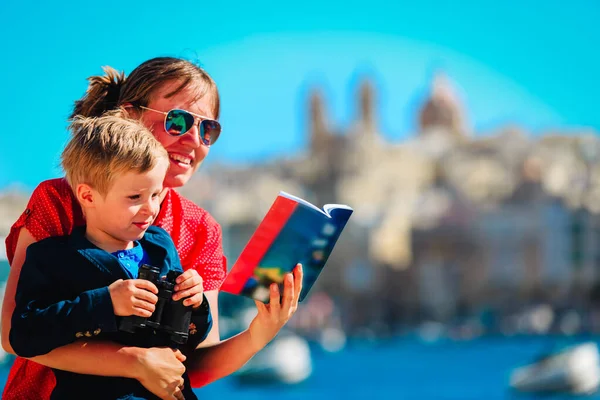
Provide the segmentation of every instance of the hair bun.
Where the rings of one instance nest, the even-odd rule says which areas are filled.
[[[102,67],[105,75],[99,76],[93,76],[88,78],[89,84],[84,97],[75,102],[75,106],[71,118],[80,115],[86,117],[99,117],[106,111],[117,108],[121,90],[126,78],[123,72],[120,72],[109,66]]]

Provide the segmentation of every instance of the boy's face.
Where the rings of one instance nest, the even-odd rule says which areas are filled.
[[[83,201],[82,205],[85,209],[87,227],[87,231],[93,242],[100,242],[105,246],[121,248],[128,248],[132,241],[141,239],[148,228],[153,222],[160,209],[160,194],[169,163],[165,160],[160,160],[152,170],[143,173],[127,172],[119,175],[114,179],[110,188],[104,196],[91,188],[93,201]]]

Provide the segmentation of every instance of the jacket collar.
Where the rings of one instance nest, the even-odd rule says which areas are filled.
[[[129,279],[129,276],[116,257],[112,254],[96,246],[85,237],[86,226],[75,227],[69,238],[70,245],[79,253],[91,262],[94,266],[102,271],[111,275],[116,279]],[[147,255],[151,265],[158,267],[161,271],[161,275],[166,274],[170,267],[166,262],[167,258],[167,251],[163,246],[159,237],[153,229],[149,229],[139,241]]]
[[[116,279],[128,279],[129,277],[124,269],[121,265],[116,257],[110,253],[96,246],[85,237],[85,232],[86,226],[75,227],[69,238],[70,245],[79,253],[91,262],[94,266],[102,271],[111,275]]]

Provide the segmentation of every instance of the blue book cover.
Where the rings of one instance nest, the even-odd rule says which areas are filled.
[[[273,282],[282,285],[285,274],[291,272],[297,263],[303,264],[303,288],[299,301],[304,299],[322,271],[353,211],[348,205],[328,204],[321,209],[302,199],[281,191],[231,269],[221,288],[225,292],[249,297],[267,303],[269,299],[269,287]]]

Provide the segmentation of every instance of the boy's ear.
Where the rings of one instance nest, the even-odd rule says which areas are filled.
[[[76,195],[77,199],[82,206],[83,207],[93,207],[95,203],[95,199],[94,195],[93,190],[90,185],[84,184],[78,184],[76,190]]]

